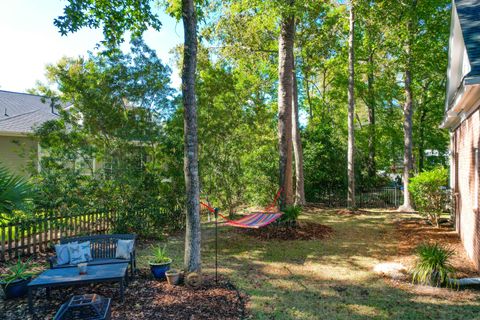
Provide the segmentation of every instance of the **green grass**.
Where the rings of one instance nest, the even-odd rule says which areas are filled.
[[[412,285],[394,286],[390,282],[376,275],[372,270],[375,264],[393,259],[397,251],[397,241],[394,231],[393,221],[399,214],[377,212],[373,214],[357,215],[338,215],[331,211],[320,211],[303,213],[301,218],[331,226],[335,231],[334,235],[328,239],[314,241],[260,241],[234,232],[229,228],[220,228],[219,255],[220,273],[228,277],[241,290],[249,295],[248,310],[254,319],[480,319],[480,301],[477,293],[449,291],[439,288],[435,293],[412,290]],[[214,262],[214,233],[211,225],[205,225],[202,231],[203,245],[203,272],[212,273]],[[174,260],[174,267],[181,267],[183,256],[183,248],[182,237],[171,237],[168,242],[167,250]],[[139,251],[140,266],[146,267],[150,248]]]

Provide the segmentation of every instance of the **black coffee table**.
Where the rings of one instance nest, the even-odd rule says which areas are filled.
[[[49,298],[50,288],[83,285],[92,283],[113,282],[118,282],[120,285],[120,297],[123,302],[124,300],[124,284],[128,283],[127,273],[128,263],[120,263],[118,264],[87,266],[87,274],[80,275],[77,267],[54,269],[50,269],[43,272],[28,284],[28,304],[30,313],[33,313],[33,291],[39,288],[46,288],[47,292],[47,297]]]

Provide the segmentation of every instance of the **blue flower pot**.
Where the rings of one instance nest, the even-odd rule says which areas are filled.
[[[156,279],[166,279],[166,277],[165,272],[169,270],[172,261],[170,260],[169,262],[161,263],[154,263],[150,262],[150,268],[153,275]]]
[[[6,283],[1,283],[2,288],[4,292],[6,300],[7,299],[13,299],[23,297],[27,294],[28,290],[27,286],[31,279],[31,277],[30,277],[26,279],[21,279],[15,280],[11,282],[7,285]]]

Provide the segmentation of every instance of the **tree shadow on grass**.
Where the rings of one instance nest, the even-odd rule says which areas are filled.
[[[234,259],[231,263],[235,282],[251,296],[250,309],[254,318],[261,319],[477,319],[480,306],[478,302],[460,301],[447,301],[429,294],[415,294],[393,287],[388,286],[384,280],[374,276],[358,281],[343,281],[336,279],[334,274],[331,279],[323,278],[313,275],[298,274],[291,272],[281,272],[277,273],[265,272],[265,265],[242,259]]]
[[[427,293],[421,294],[392,285],[374,274],[371,268],[380,261],[387,261],[398,256],[398,240],[394,234],[395,228],[394,219],[403,216],[394,214],[341,215],[327,212],[315,215],[306,215],[304,219],[327,225],[334,229],[334,235],[327,239],[307,241],[263,241],[240,234],[227,227],[220,227],[218,246],[220,272],[230,278],[242,290],[250,296],[250,309],[255,319],[456,319],[476,319],[480,310],[478,300],[472,302],[460,296],[453,301]],[[202,230],[202,255],[204,272],[213,273],[215,250],[215,241],[213,225],[205,225]],[[183,238],[169,240],[169,248],[175,255],[173,259],[181,262],[183,258]]]

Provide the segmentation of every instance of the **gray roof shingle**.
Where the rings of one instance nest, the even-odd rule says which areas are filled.
[[[0,90],[0,132],[5,133],[27,134],[32,133],[34,128],[49,120],[57,119],[59,117],[57,113],[52,113],[52,108],[50,104],[50,99],[41,96],[23,93],[19,93]]]
[[[468,56],[471,66],[471,70],[465,79],[466,83],[474,81],[476,84],[479,79],[474,79],[480,77],[480,0],[455,0],[455,4],[457,11]]]

